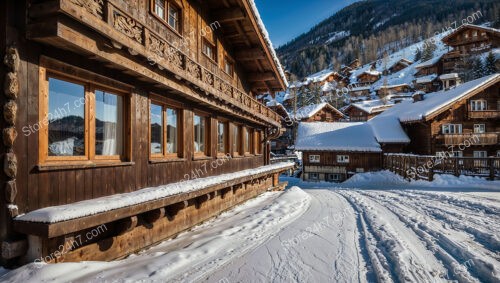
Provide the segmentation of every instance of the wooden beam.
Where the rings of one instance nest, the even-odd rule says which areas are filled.
[[[25,240],[20,240],[18,241],[8,241],[2,242],[1,251],[2,249],[1,257],[4,259],[12,259],[21,256],[25,254],[28,248],[28,242]]]
[[[276,80],[275,74],[272,72],[264,72],[262,73],[251,73],[248,75],[248,79],[250,82],[269,81]]]
[[[246,15],[243,10],[239,7],[234,7],[230,8],[219,10],[213,15],[214,20],[222,23],[235,21],[242,20],[246,19]]]
[[[250,49],[246,49],[235,52],[235,56],[234,56],[236,60],[250,60],[265,59],[266,57],[265,53],[264,52],[261,48],[252,48]]]

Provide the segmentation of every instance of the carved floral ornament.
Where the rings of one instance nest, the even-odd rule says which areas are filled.
[[[88,12],[96,16],[97,17],[102,18],[103,12],[103,4],[104,4],[103,0],[71,0],[72,3],[81,7],[82,7]]]
[[[133,19],[122,15],[119,13],[115,11],[113,16],[114,20],[113,21],[113,25],[116,29],[120,31],[129,37],[142,44],[143,40],[142,39],[143,27]]]

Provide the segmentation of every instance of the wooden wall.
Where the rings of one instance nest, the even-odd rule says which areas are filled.
[[[192,150],[193,146],[192,127],[192,110],[207,110],[205,106],[195,104],[178,95],[159,91],[155,87],[131,77],[73,53],[25,40],[23,15],[26,10],[20,0],[11,14],[17,16],[8,19],[15,22],[8,28],[10,33],[7,37],[10,43],[16,43],[21,59],[20,76],[19,113],[16,124],[19,135],[14,147],[18,160],[17,194],[16,203],[19,208],[19,213],[25,213],[40,208],[70,203],[120,193],[128,192],[182,180],[185,174],[198,169],[206,162],[211,162],[216,159],[202,160],[193,160]],[[132,164],[123,166],[80,169],[38,171],[38,155],[39,133],[24,135],[22,129],[25,125],[33,125],[39,122],[39,88],[39,58],[43,55],[62,61],[134,86],[135,88],[131,95]],[[150,91],[167,96],[184,104],[185,148],[184,162],[149,163],[149,109],[148,98]],[[264,155],[259,155],[233,159],[218,167],[208,171],[203,177],[238,171],[264,165]],[[248,123],[238,117],[231,117],[212,112],[212,125],[218,116],[247,125]],[[133,11],[134,6],[130,6],[127,12],[138,13],[142,10]],[[213,134],[210,141],[215,145],[217,137]],[[146,0],[134,2],[138,5],[146,5]],[[182,1],[187,5],[187,1]]]
[[[381,153],[365,152],[347,152],[343,151],[327,152],[322,152],[305,151],[303,154],[303,166],[336,166],[345,167],[347,171],[356,171],[356,168],[362,168],[366,171],[372,171],[370,170],[380,169],[382,165],[381,160]],[[349,155],[349,163],[337,163],[337,155]],[[320,163],[312,163],[308,160],[310,155],[320,155]]]

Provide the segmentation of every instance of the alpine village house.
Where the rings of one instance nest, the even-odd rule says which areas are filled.
[[[377,171],[382,168],[401,167],[406,166],[390,154],[397,153],[415,154],[415,156],[406,155],[406,162],[421,161],[421,166],[430,161],[429,156],[446,157],[454,157],[438,163],[433,170],[459,175],[463,174],[482,175],[491,179],[500,178],[500,93],[500,75],[499,73],[468,82],[451,89],[427,94],[417,93],[412,100],[406,100],[394,105],[366,122],[300,123],[296,143],[296,150],[303,152],[303,180],[342,182],[356,173],[370,171]]]
[[[287,83],[254,3],[249,0],[140,0],[130,1],[108,0],[10,0],[0,2],[0,46],[5,59],[0,71],[5,83],[4,93],[1,97],[3,140],[1,147],[3,162],[0,222],[1,265],[17,265],[32,261],[61,262],[116,259],[157,243],[269,189],[281,189],[278,174],[290,168],[290,164],[269,164],[270,141],[281,133],[281,117],[254,98],[259,94],[284,90]]]

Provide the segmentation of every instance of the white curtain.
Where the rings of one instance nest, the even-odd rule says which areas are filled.
[[[104,97],[103,106],[103,119],[104,123],[103,128],[103,146],[102,155],[119,155],[122,153],[123,145],[123,100],[121,96],[114,95],[105,93]]]

